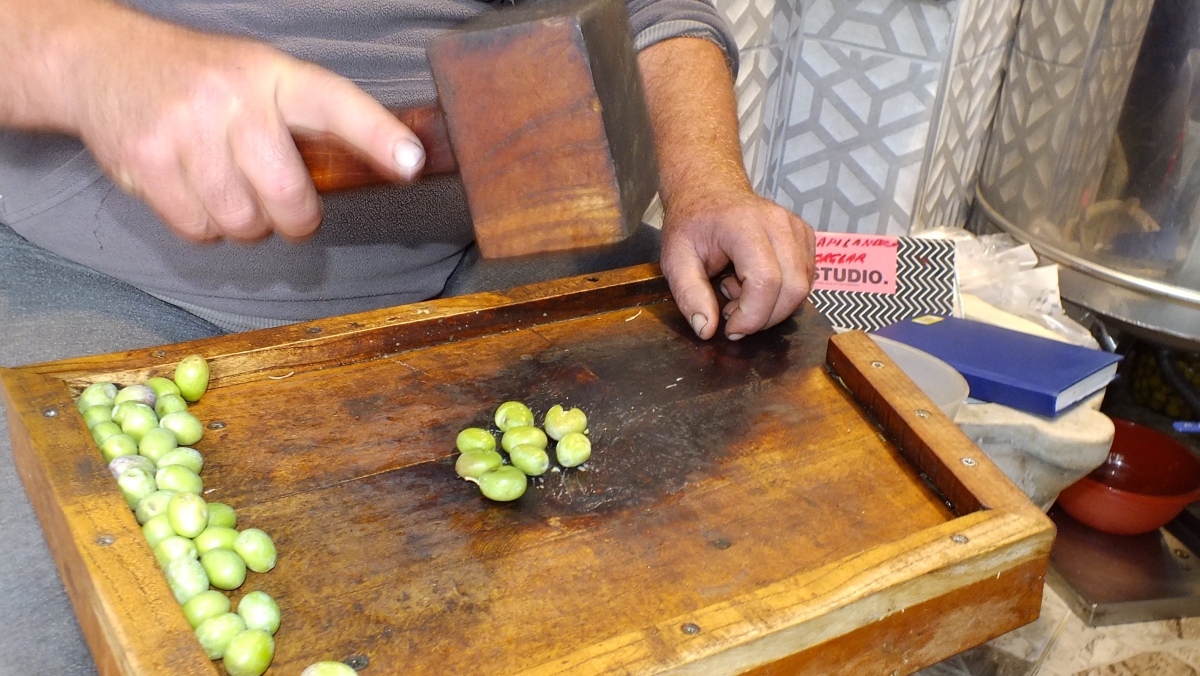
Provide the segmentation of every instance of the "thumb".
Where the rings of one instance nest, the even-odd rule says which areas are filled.
[[[719,322],[719,311],[717,301],[703,263],[694,251],[681,251],[676,249],[671,252],[664,251],[660,264],[666,277],[678,308],[699,338],[706,340],[716,335]]]
[[[415,180],[424,167],[426,156],[422,143],[414,133],[376,100],[349,80],[314,65],[301,63],[294,77],[285,79],[278,93],[279,106],[288,127],[333,134],[395,178],[405,182]]]

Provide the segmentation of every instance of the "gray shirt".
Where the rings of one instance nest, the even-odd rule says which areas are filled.
[[[381,187],[324,195],[324,221],[315,238],[299,244],[272,238],[252,245],[224,242],[200,246],[180,239],[166,228],[146,205],[113,186],[78,139],[0,129],[0,221],[40,247],[126,282],[232,330],[257,328],[417,301],[436,296],[473,238],[460,182],[453,176],[432,177],[407,187]],[[173,22],[208,31],[254,37],[349,77],[389,108],[432,104],[436,96],[424,48],[429,39],[492,7],[476,0],[325,0],[313,3],[285,0],[135,0],[139,8]],[[736,46],[727,26],[708,0],[627,0],[637,47],[641,48],[670,37],[686,35],[710,38],[724,49],[732,67],[736,67]]]

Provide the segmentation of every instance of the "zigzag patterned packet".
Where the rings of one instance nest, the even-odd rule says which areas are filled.
[[[837,328],[871,331],[900,321],[928,314],[953,314],[957,292],[955,268],[955,245],[953,241],[890,236],[829,233],[817,233],[816,259],[817,275],[810,298],[818,310]]]

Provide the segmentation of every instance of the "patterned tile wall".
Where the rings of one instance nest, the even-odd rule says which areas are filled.
[[[781,89],[781,71],[785,50],[781,45],[768,45],[742,50],[737,85],[737,97],[739,124],[745,164],[753,187],[759,194],[767,194],[766,183],[766,173],[773,132],[777,126],[778,99]]]
[[[716,4],[730,22],[740,50],[740,66],[736,86],[741,139],[748,173],[755,191],[768,195],[766,176],[768,155],[779,126],[778,96],[786,87],[783,66],[787,43],[798,13],[791,0],[717,0]]]
[[[773,192],[779,201],[824,231],[901,234],[907,233],[938,83],[939,67],[935,62],[891,55],[820,40],[803,40],[798,47],[797,67],[790,100],[790,113],[781,143]]]
[[[1003,78],[1003,73],[1020,6],[1019,0],[965,0],[958,13],[951,50],[951,56],[935,112],[928,153],[922,172],[923,180],[918,192],[911,226],[913,230],[945,226],[963,226],[973,203],[982,155],[998,102]]]
[[[716,0],[716,4],[730,19],[743,54],[738,83],[739,110],[746,161],[754,188],[807,218],[817,229],[870,233],[906,234],[911,228],[960,221],[971,199],[982,147],[999,91],[1000,74],[1021,0]]]

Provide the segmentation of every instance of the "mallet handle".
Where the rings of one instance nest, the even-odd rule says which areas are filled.
[[[327,133],[293,133],[293,138],[318,191],[331,191],[392,182],[387,174],[377,168],[375,163],[365,158],[348,146],[337,136]],[[413,131],[421,141],[426,151],[424,174],[450,173],[457,170],[457,164],[452,152],[442,110],[437,105],[421,108],[391,111],[396,117]]]

